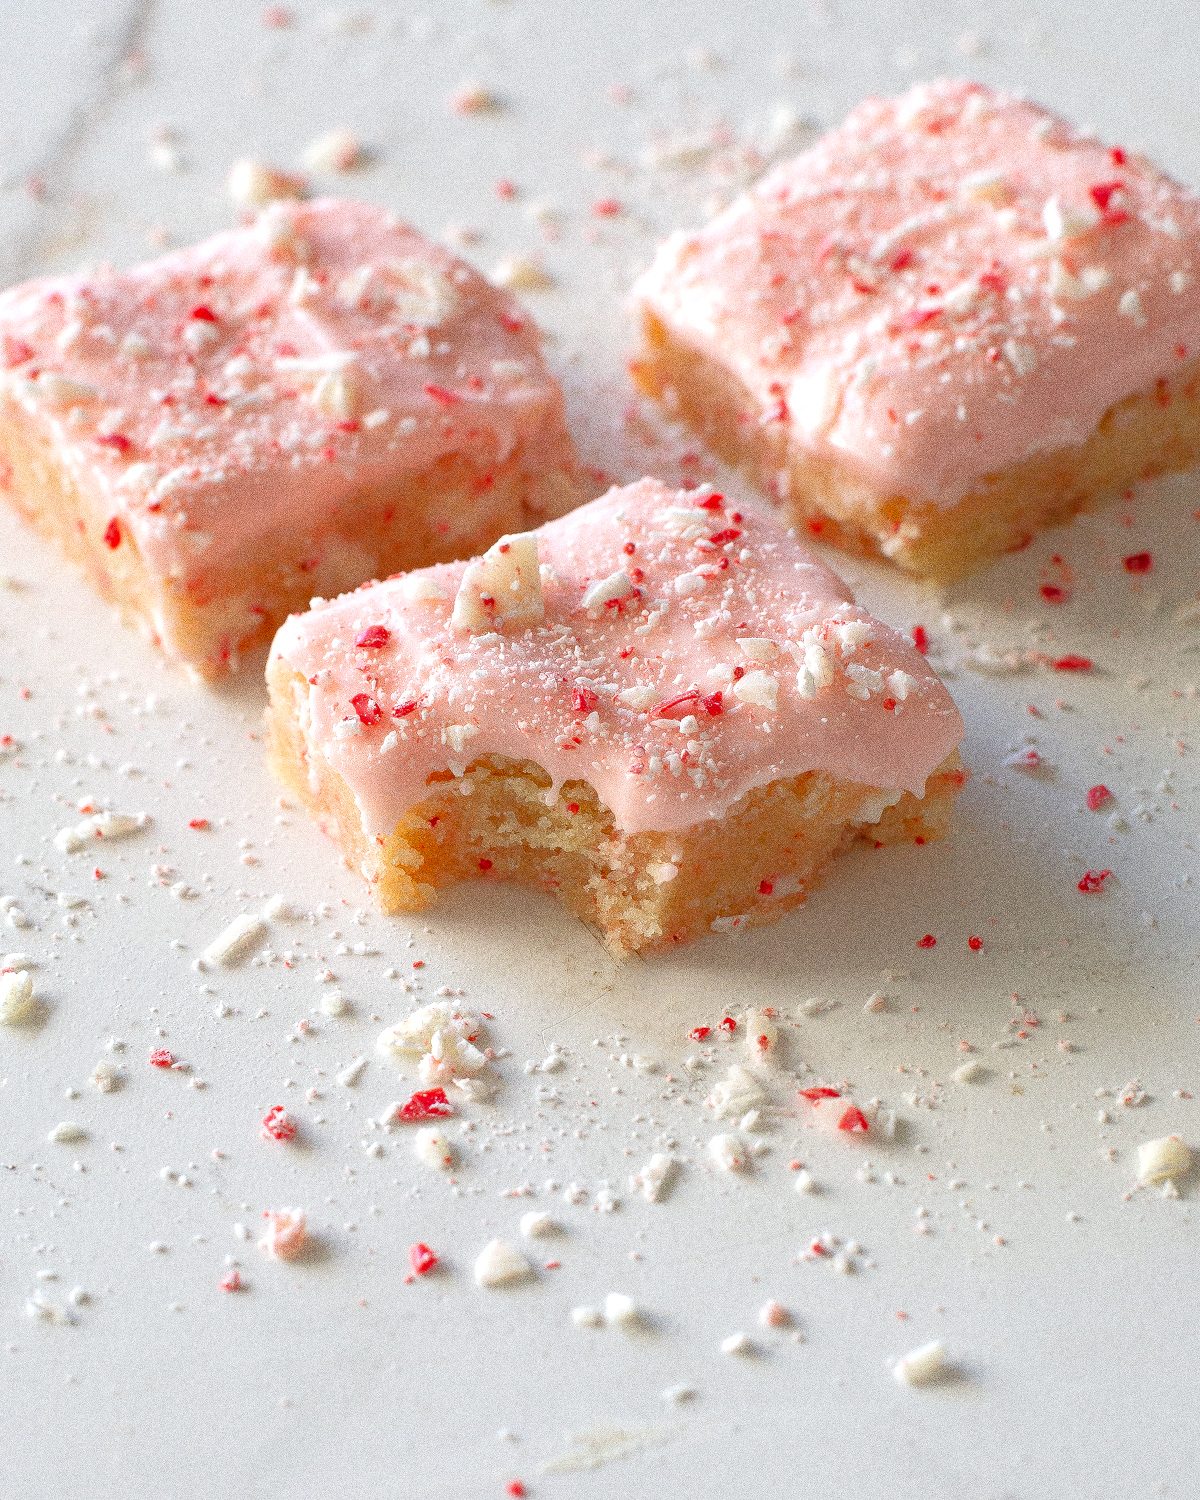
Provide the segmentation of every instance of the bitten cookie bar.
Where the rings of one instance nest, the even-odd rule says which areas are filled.
[[[940,578],[959,576],[1143,477],[1193,464],[1200,449],[1200,202],[1142,158],[1103,145],[1031,103],[966,82],[937,82],[893,101],[870,99],[810,151],[775,171],[698,233],[673,235],[633,291],[646,347],[632,367],[636,383],[701,432],[720,456],[741,466],[812,535],[854,551],[882,554],[910,572]]]
[[[125,272],[103,271],[34,281],[0,294],[0,485],[18,510],[81,566],[104,598],[146,629],[168,655],[210,676],[236,666],[238,656],[314,594],[338,592],[394,570],[479,552],[502,533],[566,511],[578,498],[560,390],[541,360],[537,330],[515,302],[461,262],[377,208],[354,201],[272,205],[252,225]]]
[[[527,534],[503,537],[483,557],[389,579],[292,617],[275,637],[268,666],[273,767],[367,879],[379,906],[386,912],[419,909],[444,885],[483,876],[523,881],[553,893],[621,954],[771,921],[804,901],[832,856],[860,840],[876,845],[938,838],[965,777],[956,751],[964,726],[946,691],[908,641],[855,606],[844,584],[768,518],[742,511],[711,490],[674,492],[647,478]]]

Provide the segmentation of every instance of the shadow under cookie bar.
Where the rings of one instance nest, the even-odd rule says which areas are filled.
[[[271,768],[367,882],[377,907],[389,914],[424,909],[445,887],[472,879],[508,880],[545,891],[594,929],[615,956],[666,948],[707,934],[770,924],[803,902],[822,881],[833,857],[861,843],[873,846],[937,841],[946,833],[955,799],[968,777],[955,750],[929,776],[924,795],[886,793],[813,770],[753,788],[719,817],[677,831],[625,833],[588,781],[567,782],[549,807],[550,774],[534,762],[488,754],[468,763],[459,777],[447,770],[430,775],[426,797],[402,816],[389,836],[368,836],[352,789],[304,732],[309,682],[281,656],[273,656],[268,669]]]

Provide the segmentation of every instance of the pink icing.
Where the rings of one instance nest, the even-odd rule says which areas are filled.
[[[1200,284],[1196,280],[1200,201],[1143,159],[1100,144],[1034,104],[972,83],[944,81],[918,87],[899,100],[869,99],[810,151],[775,171],[699,232],[667,240],[633,293],[686,343],[731,369],[754,395],[764,422],[783,421],[799,447],[844,463],[876,489],[951,505],[981,478],[1041,451],[1083,442],[1108,406],[1200,355]],[[1059,230],[1052,198],[1069,221]]]
[[[218,592],[221,570],[278,555],[280,534],[304,536],[357,488],[424,471],[443,455],[463,454],[484,468],[524,444],[526,470],[559,469],[570,459],[559,388],[540,360],[538,331],[516,302],[460,261],[377,207],[347,200],[271,206],[256,223],[127,271],[55,277],[18,286],[0,296],[6,391],[37,414],[73,479],[132,534],[151,572],[183,579],[198,594]],[[346,354],[341,404],[316,398],[322,372],[278,363]],[[93,388],[74,399],[43,379],[59,375]]]
[[[680,829],[721,814],[749,788],[816,768],[856,783],[923,794],[927,776],[961,740],[963,724],[945,688],[908,641],[852,603],[846,586],[773,521],[706,490],[672,492],[652,478],[608,494],[536,532],[546,617],[539,625],[477,635],[451,626],[451,611],[467,563],[442,565],[377,583],[288,619],[271,649],[310,681],[302,716],[305,733],[353,790],[368,835],[386,835],[405,811],[424,799],[429,775],[492,753],[537,762],[552,775],[555,790],[571,779],[590,782],[625,832]],[[871,639],[844,657],[831,643],[832,681],[807,699],[798,690],[805,630],[836,636],[836,622],[868,622]],[[594,585],[623,570],[636,593],[589,610],[582,602]],[[776,682],[775,710],[739,700],[736,690],[752,670]],[[641,687],[654,702],[637,708],[622,701],[621,693]],[[738,642],[744,638],[759,657],[775,648],[774,658],[757,665]],[[866,669],[871,687],[855,683],[846,668]]]

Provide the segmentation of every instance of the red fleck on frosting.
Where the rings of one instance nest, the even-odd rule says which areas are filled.
[[[1069,654],[1054,660],[1054,667],[1055,671],[1072,672],[1090,672],[1094,665],[1091,659],[1081,655]]]
[[[932,934],[927,933],[919,939],[916,946],[920,949],[930,949],[936,946],[937,938]]]
[[[1097,784],[1088,789],[1086,796],[1086,802],[1089,810],[1096,811],[1113,799],[1113,794],[1104,784]]]
[[[174,1066],[175,1062],[174,1056],[168,1049],[155,1049],[150,1054],[149,1061],[152,1066],[164,1069],[168,1069]]]
[[[1123,560],[1123,565],[1126,571],[1132,574],[1139,574],[1149,572],[1153,566],[1153,560],[1151,552],[1142,552],[1126,556]]]
[[[977,952],[981,951],[983,947],[983,940],[978,936],[972,936],[968,937],[968,946],[972,951]]]
[[[1111,870],[1105,869],[1100,871],[1088,870],[1079,881],[1077,887],[1081,892],[1090,893],[1095,893],[1103,891],[1105,887],[1105,881],[1114,874]]]
[[[430,777],[488,754],[533,760],[552,776],[551,804],[564,781],[587,780],[626,832],[680,829],[722,815],[750,788],[813,769],[870,788],[923,795],[927,777],[961,740],[963,724],[945,689],[910,642],[854,604],[848,587],[767,516],[744,513],[736,540],[715,543],[731,516],[729,499],[703,491],[673,491],[650,478],[612,492],[475,563],[446,564],[376,583],[289,619],[272,648],[307,680],[306,737],[350,784],[369,836],[389,834],[400,817],[424,798]],[[518,554],[541,567],[531,614],[506,624],[503,601],[471,581],[485,564],[514,566]],[[390,633],[367,664],[346,645],[378,625]],[[636,543],[642,581],[630,577],[624,544]],[[460,590],[475,614],[459,615]]]

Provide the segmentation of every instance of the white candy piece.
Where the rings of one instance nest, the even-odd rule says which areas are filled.
[[[979,1081],[987,1073],[984,1065],[977,1059],[972,1058],[960,1066],[951,1076],[954,1083],[962,1085]]]
[[[579,1306],[572,1309],[570,1315],[572,1321],[575,1326],[581,1328],[600,1328],[604,1326],[605,1321],[603,1312],[597,1308],[589,1306]]]
[[[12,1024],[21,1020],[28,1012],[33,1000],[33,989],[32,978],[26,970],[0,972],[0,1023]]]
[[[532,1269],[528,1261],[515,1247],[496,1237],[487,1243],[476,1259],[474,1270],[476,1283],[483,1288],[490,1288],[526,1279],[532,1275]]]
[[[642,1314],[630,1296],[624,1294],[610,1293],[605,1297],[604,1310],[604,1320],[608,1327],[618,1327],[628,1331],[638,1328],[643,1324]]]
[[[730,1355],[747,1356],[756,1352],[753,1342],[744,1331],[738,1331],[721,1341],[720,1349],[723,1354]]]
[[[1192,1156],[1189,1147],[1175,1136],[1143,1142],[1138,1148],[1138,1181],[1146,1185],[1184,1176],[1191,1170]]]
[[[204,962],[232,967],[242,961],[259,944],[266,934],[266,925],[261,918],[244,912],[231,921],[223,931],[211,942],[202,955]]]
[[[668,1153],[654,1153],[643,1167],[641,1171],[632,1178],[632,1184],[648,1202],[659,1202],[669,1191],[678,1172],[678,1162]]]
[[[745,1026],[746,1044],[752,1064],[763,1064],[775,1055],[778,1039],[777,1027],[771,1018],[761,1011],[751,1010],[738,1019]]]
[[[718,1168],[725,1171],[737,1171],[744,1168],[748,1159],[748,1153],[737,1136],[726,1133],[713,1136],[708,1143],[708,1152],[711,1159]]]
[[[413,1151],[417,1158],[430,1168],[438,1170],[449,1170],[455,1165],[456,1152],[442,1130],[436,1127],[425,1127],[418,1131],[414,1141]]]
[[[330,173],[343,173],[352,171],[363,164],[367,156],[357,138],[348,129],[341,128],[330,131],[315,140],[304,150],[303,163],[309,170]]]
[[[282,199],[295,199],[304,197],[304,183],[300,178],[248,157],[233,162],[227,180],[227,190],[235,205],[244,209],[259,209],[274,201]]]
[[[545,616],[544,598],[537,554],[537,538],[532,532],[503,536],[480,558],[468,564],[458,590],[451,617],[452,626],[475,634],[493,632],[506,624],[533,625],[542,623]]]
[[[49,1142],[57,1144],[67,1144],[80,1142],[87,1139],[87,1132],[75,1122],[64,1121],[57,1124],[47,1137]]]
[[[120,1070],[112,1063],[105,1059],[101,1059],[95,1066],[90,1075],[90,1080],[96,1089],[102,1093],[109,1093],[117,1091],[122,1085],[123,1076]]]
[[[550,1214],[543,1211],[534,1210],[523,1215],[519,1223],[520,1234],[527,1239],[535,1239],[549,1237],[559,1232],[559,1228]]]
[[[893,1376],[899,1384],[912,1386],[927,1383],[938,1377],[945,1364],[945,1349],[941,1342],[935,1340],[919,1347],[897,1361],[893,1367]]]

